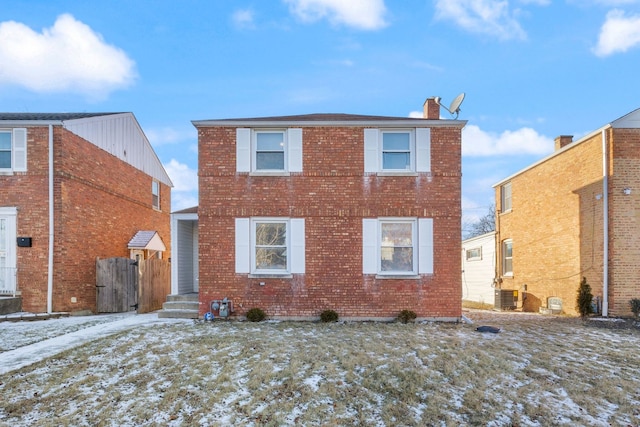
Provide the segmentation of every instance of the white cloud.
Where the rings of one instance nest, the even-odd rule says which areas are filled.
[[[84,23],[78,21],[68,13],[58,17],[53,26],[38,33],[21,23],[10,21],[0,23],[0,84],[12,84],[22,86],[34,92],[71,92],[84,94],[94,99],[101,99],[113,90],[126,87],[132,84],[136,77],[135,64],[122,50],[106,43],[101,36]]]
[[[376,30],[385,27],[387,24],[384,18],[386,10],[383,0],[285,0],[283,2],[288,3],[291,11],[296,17],[304,22],[314,22],[327,17],[332,24],[338,25],[340,24],[364,30]]]
[[[178,193],[172,192],[172,211],[176,211],[192,207],[197,206],[199,202],[197,193]]]
[[[173,144],[182,142],[186,140],[197,140],[197,133],[195,128],[185,129],[177,129],[169,127],[162,127],[164,128],[149,129],[144,132],[153,146],[157,147],[157,146]]]
[[[475,125],[467,125],[462,132],[462,156],[476,156],[480,157],[484,156],[505,155],[525,155],[530,154],[541,155],[550,154],[554,149],[554,143],[553,139],[541,135],[531,128],[524,127],[514,131],[507,130],[499,134],[484,131]]]
[[[596,55],[602,57],[621,52],[625,52],[631,48],[640,44],[640,15],[626,16],[624,11],[615,9],[607,14],[606,19],[601,28],[598,42],[593,51]]]
[[[526,34],[515,17],[515,13],[509,9],[509,4],[507,0],[435,0],[436,19],[453,21],[457,25],[466,30],[475,33],[486,34],[497,37],[504,40],[513,39],[526,39]]]
[[[250,9],[242,9],[234,12],[232,16],[232,20],[235,26],[239,28],[244,28],[251,29],[255,27],[254,22],[254,11]]]
[[[198,181],[197,170],[191,168],[187,165],[180,162],[172,158],[169,163],[163,165],[174,185],[173,192],[190,192],[198,190]]]

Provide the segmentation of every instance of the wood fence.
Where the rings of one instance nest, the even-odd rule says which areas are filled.
[[[161,309],[170,291],[170,265],[168,261],[157,259],[141,260],[137,261],[127,258],[109,258],[107,259],[97,259],[96,264],[97,311],[101,313],[115,313],[135,310],[139,313],[145,313]]]

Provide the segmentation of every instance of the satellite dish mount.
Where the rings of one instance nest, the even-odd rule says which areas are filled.
[[[453,100],[448,108],[441,104],[441,97],[435,97],[435,102],[441,107],[447,110],[451,115],[455,115],[455,119],[457,119],[460,111],[460,107],[465,97],[465,93],[464,92],[460,94]]]

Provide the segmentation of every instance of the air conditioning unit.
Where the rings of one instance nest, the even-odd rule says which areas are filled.
[[[494,308],[500,310],[513,310],[517,308],[518,296],[518,290],[499,289],[495,289],[495,293]]]

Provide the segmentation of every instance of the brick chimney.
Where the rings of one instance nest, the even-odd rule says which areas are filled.
[[[440,118],[440,105],[436,101],[435,97],[429,97],[425,102],[423,106],[423,117],[426,119],[432,119],[436,120]]]
[[[555,138],[555,151],[557,151],[569,144],[573,142],[573,135],[562,135]]]

